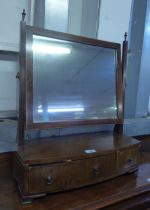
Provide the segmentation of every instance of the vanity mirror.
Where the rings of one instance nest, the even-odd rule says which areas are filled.
[[[25,26],[26,34],[24,37],[23,45],[24,53],[26,59],[25,72],[26,88],[25,86],[26,98],[26,128],[39,128],[64,127],[72,125],[79,125],[103,123],[122,123],[122,77],[120,55],[120,44],[101,41],[72,35],[58,32],[38,29],[29,26]]]
[[[24,137],[25,129],[42,129],[70,127],[74,125],[115,124],[116,126],[123,123],[123,70],[126,64],[126,58],[127,42],[124,41],[123,60],[121,65],[120,52],[120,44],[107,42],[93,39],[36,28],[26,25],[24,21],[21,24],[21,40],[20,63],[20,111],[18,127],[18,139],[20,145],[14,157],[14,176],[18,184],[21,194],[23,200],[28,202],[37,197],[56,192],[64,191],[98,183],[118,176],[125,173],[136,171],[138,166],[140,154],[140,142],[130,137],[124,136],[119,130],[111,132],[102,132],[51,137],[45,138],[40,138],[26,142]]]

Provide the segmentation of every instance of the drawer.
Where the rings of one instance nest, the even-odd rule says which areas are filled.
[[[109,177],[113,177],[115,173],[115,153],[111,154],[107,154],[107,155],[95,158],[84,159],[84,160],[73,161],[69,164],[67,168],[68,172],[68,184],[67,188],[70,189],[88,185],[91,184],[97,183],[104,180],[108,179]]]
[[[30,167],[29,170],[29,193],[55,192],[60,191],[76,188],[87,185],[93,184],[108,179],[109,177],[113,177],[115,174],[115,156],[116,158],[115,152],[110,154],[109,154],[99,157],[73,161],[68,161],[65,163],[53,164],[38,166]]]
[[[66,178],[67,180],[66,173],[66,164],[52,164],[48,165],[44,165],[40,166],[29,167],[29,193],[33,193],[48,192],[52,192],[64,190],[66,185]]]
[[[137,168],[139,164],[140,158],[140,145],[137,145],[131,148],[128,148],[117,151],[117,170],[119,174],[122,174],[126,172],[129,172]]]

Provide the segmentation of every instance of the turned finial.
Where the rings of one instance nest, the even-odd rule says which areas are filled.
[[[127,41],[127,37],[128,35],[126,31],[124,37],[125,40],[123,41]]]
[[[26,14],[25,9],[23,9],[22,16],[22,21],[26,20],[25,19]]]

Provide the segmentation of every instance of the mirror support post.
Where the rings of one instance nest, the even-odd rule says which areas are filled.
[[[124,111],[125,97],[125,93],[126,79],[126,75],[127,61],[128,45],[127,36],[127,32],[125,32],[124,39],[122,47],[122,60],[121,64],[122,76],[122,81],[123,85],[122,83],[123,91],[123,100],[122,98],[123,104],[123,109],[122,116],[124,122]],[[119,124],[115,125],[114,130],[114,131],[118,133],[123,134],[123,123],[122,121],[122,124]]]
[[[25,119],[25,30],[26,25],[25,18],[26,15],[25,10],[23,10],[22,15],[22,21],[20,23],[20,45],[19,62],[19,74],[20,72],[19,85],[19,117],[17,131],[17,136],[18,144],[19,146],[24,144],[24,137]]]

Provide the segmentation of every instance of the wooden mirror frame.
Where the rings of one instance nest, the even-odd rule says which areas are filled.
[[[55,128],[70,127],[76,125],[84,125],[105,124],[123,124],[123,112],[124,108],[123,105],[124,91],[123,74],[123,70],[121,62],[121,45],[117,43],[110,42],[98,40],[90,38],[73,35],[54,31],[38,28],[26,25],[25,21],[21,21],[21,25],[20,29],[21,29],[20,52],[20,88],[19,111],[19,125],[18,129],[19,133],[18,134],[19,139],[24,139],[24,128],[31,129],[42,129]],[[117,118],[113,119],[102,119],[90,120],[92,119],[86,120],[78,120],[59,122],[33,123],[33,111],[32,103],[33,105],[32,84],[32,53],[28,49],[28,44],[32,44],[32,34],[37,35],[46,36],[46,37],[63,39],[64,40],[87,44],[108,48],[116,50],[117,65],[116,76],[116,86]],[[22,142],[24,140],[18,140]]]

